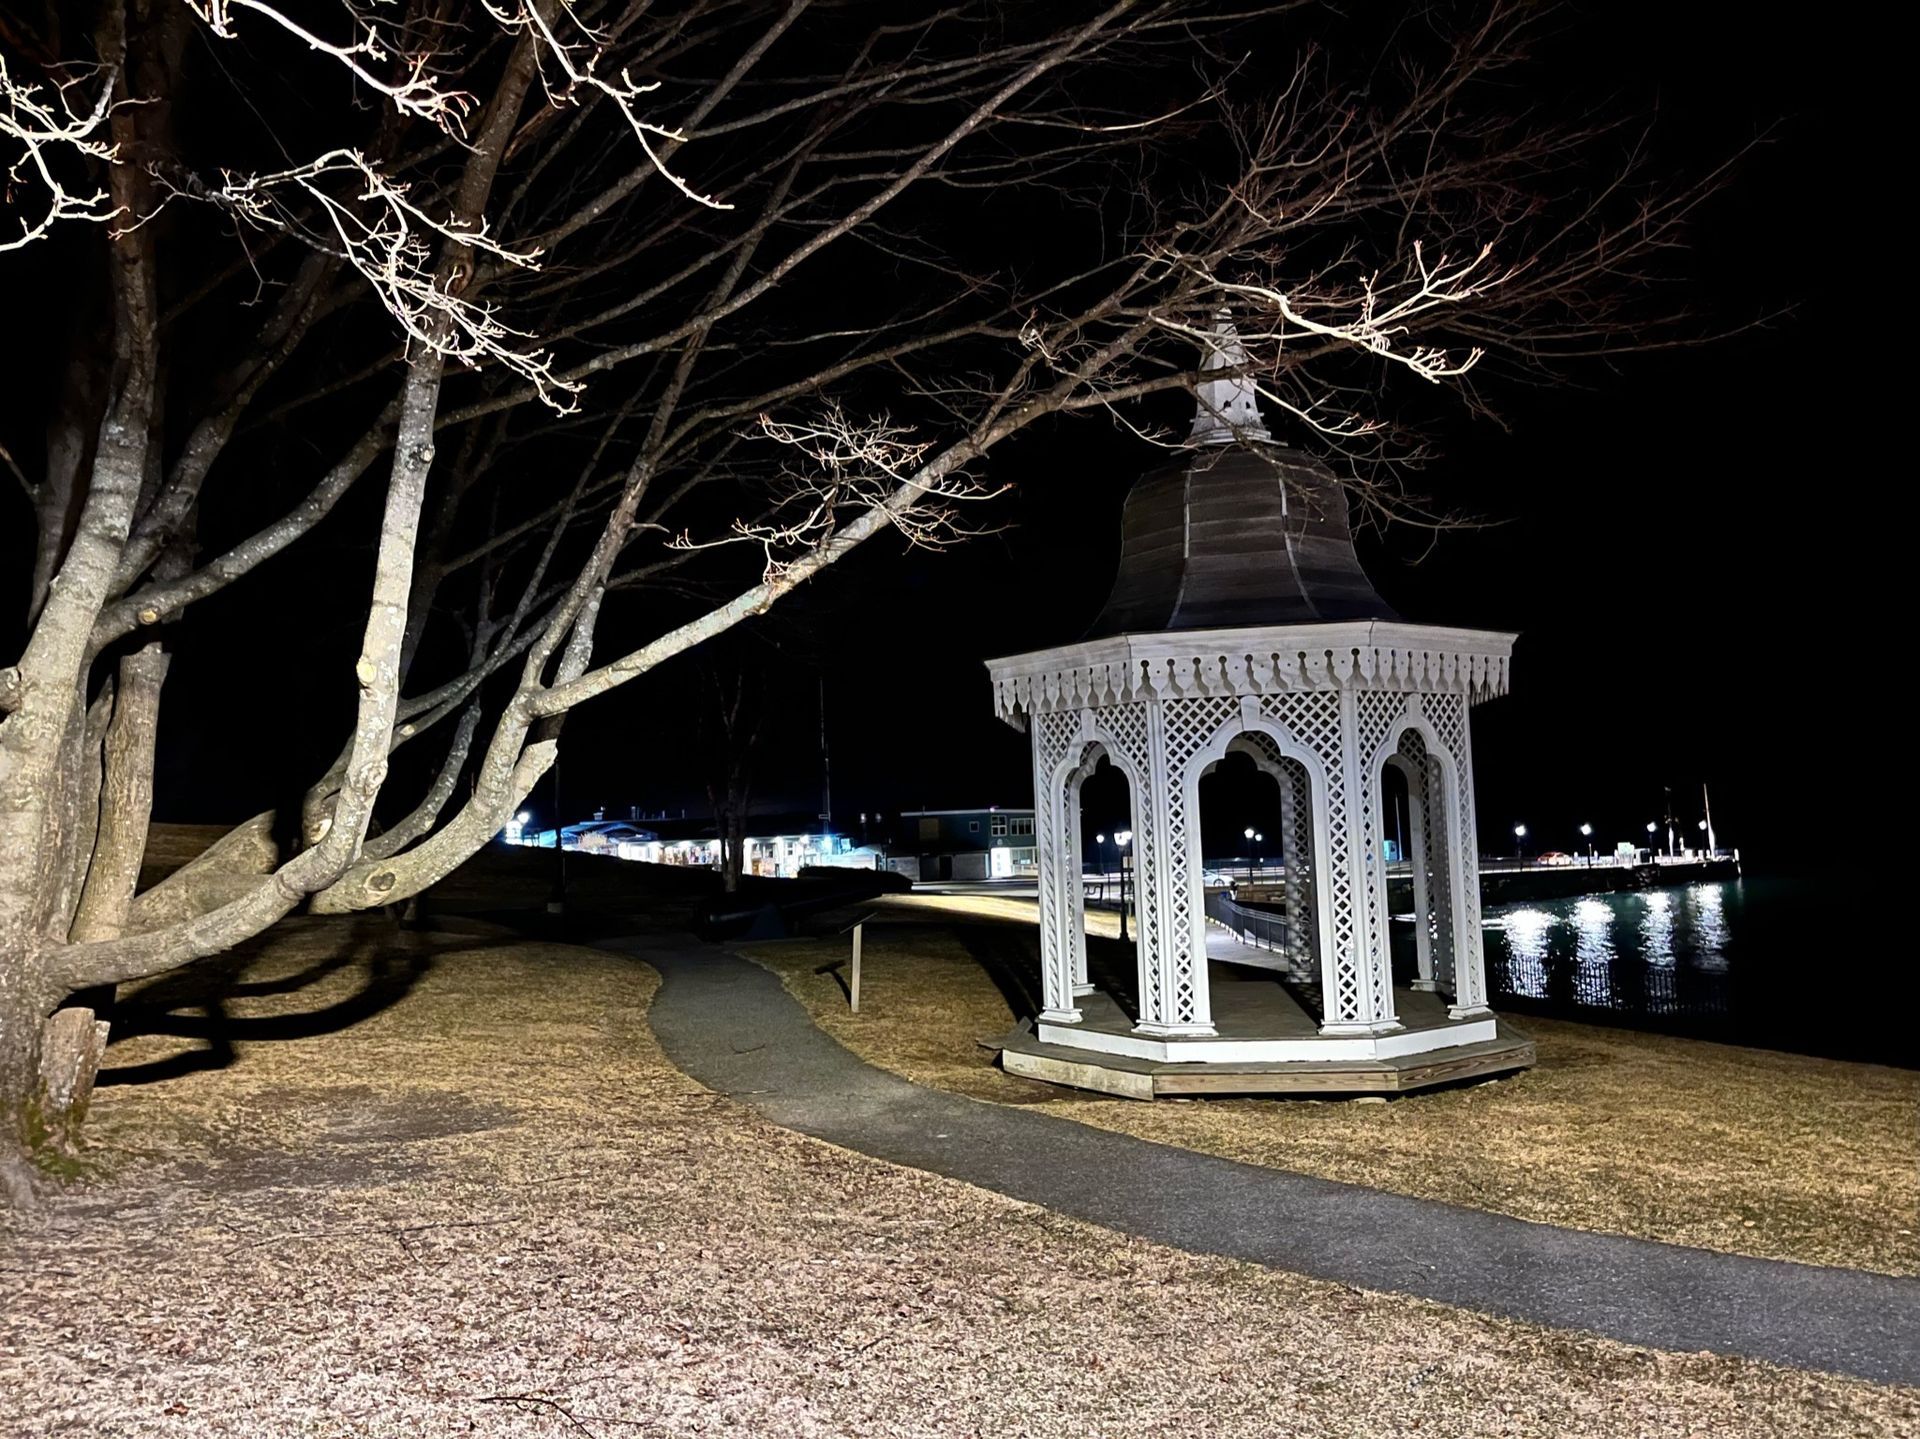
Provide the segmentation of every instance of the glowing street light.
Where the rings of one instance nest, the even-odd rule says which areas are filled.
[[[1523,822],[1512,827],[1516,842],[1516,858],[1524,858],[1524,846],[1523,842],[1527,834],[1527,827]]]
[[[1127,938],[1127,894],[1125,861],[1123,852],[1121,862],[1120,899],[1120,939],[1124,942]],[[1131,829],[1115,831],[1114,838],[1117,849],[1124,852],[1133,837]]]
[[[1593,826],[1589,823],[1582,823],[1579,827],[1580,832],[1587,842],[1589,864],[1592,864],[1594,857],[1594,848],[1592,842]]]

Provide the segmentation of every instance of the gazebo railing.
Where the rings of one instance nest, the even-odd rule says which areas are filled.
[[[1240,941],[1253,947],[1281,952],[1289,949],[1289,927],[1285,918],[1269,911],[1257,910],[1238,903],[1223,890],[1211,890],[1206,893],[1205,912],[1208,918],[1231,931]]]

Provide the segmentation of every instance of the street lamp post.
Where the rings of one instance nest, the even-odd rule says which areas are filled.
[[[554,916],[565,916],[567,880],[563,830],[564,805],[561,784],[561,770],[557,749],[551,767],[554,806],[555,866],[554,884],[547,901],[546,912]]]
[[[1594,862],[1594,848],[1592,842],[1593,826],[1589,823],[1582,823],[1580,827],[1580,832],[1587,842],[1587,856],[1590,868]]]
[[[1658,831],[1658,822],[1647,822],[1646,831],[1649,837],[1648,846],[1650,861],[1655,859],[1655,837]]]
[[[1708,848],[1702,851],[1703,857],[1711,857],[1711,847],[1710,838],[1707,833],[1708,829],[1708,823],[1704,818],[1698,822],[1697,828],[1702,832],[1703,842],[1707,844]]]
[[[1107,871],[1105,870],[1104,849],[1107,842],[1107,836],[1103,833],[1096,833],[1096,857],[1102,874],[1102,901],[1106,896]]]
[[[1116,831],[1114,837],[1120,863],[1120,938],[1124,943],[1127,939],[1127,883],[1126,850],[1133,836],[1130,830]]]
[[[1243,831],[1244,838],[1249,842],[1247,876],[1251,883],[1254,876],[1251,842],[1255,839],[1256,833],[1254,827],[1248,826]]]
[[[1516,860],[1524,862],[1524,842],[1527,832],[1527,827],[1524,823],[1515,825],[1513,831],[1516,841]]]

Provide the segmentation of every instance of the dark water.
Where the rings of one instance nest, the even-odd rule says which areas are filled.
[[[1845,882],[1750,878],[1624,893],[1499,905],[1484,915],[1488,980],[1496,1008],[1655,1029],[1800,1052],[1907,1065],[1920,1064],[1912,1030],[1897,1022],[1893,993],[1906,956],[1889,953],[1846,922],[1859,893]]]

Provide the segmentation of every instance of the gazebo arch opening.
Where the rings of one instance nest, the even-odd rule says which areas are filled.
[[[1133,793],[1125,773],[1097,743],[1080,773],[1078,840],[1080,871],[1087,880],[1085,888],[1090,898],[1103,907],[1120,908],[1121,899],[1132,892],[1128,882],[1131,836],[1135,823]]]
[[[1317,1024],[1324,1022],[1316,869],[1314,784],[1305,762],[1285,752],[1272,735],[1257,730],[1237,732],[1209,749],[1224,749],[1217,759],[1204,760],[1195,779],[1204,854],[1213,845],[1250,859],[1243,881],[1203,862],[1199,882],[1205,889],[1204,917],[1236,942],[1208,945],[1209,932],[1204,925],[1196,942],[1218,962],[1270,971]]]
[[[1040,903],[1049,942],[1042,944],[1042,1020],[1058,1023],[1078,1023],[1081,1017],[1077,1001],[1094,991],[1088,970],[1086,916],[1090,890],[1095,904],[1120,910],[1124,932],[1129,919],[1137,930],[1138,885],[1135,875],[1135,831],[1140,828],[1140,778],[1124,758],[1117,761],[1107,742],[1080,737],[1068,743],[1060,762],[1042,785],[1036,808]]]
[[[1254,882],[1257,871],[1281,865],[1281,780],[1260,764],[1247,749],[1230,747],[1227,754],[1205,766],[1199,778],[1199,805],[1202,857],[1209,887],[1239,879]]]
[[[1457,812],[1450,764],[1419,726],[1408,725],[1384,745],[1378,773],[1383,831],[1389,862],[1383,869],[1381,911],[1391,916],[1389,927],[1390,956],[1398,979],[1404,977],[1412,989],[1456,998],[1456,909],[1458,898]],[[1403,886],[1404,900],[1396,905],[1392,895]]]
[[[1388,927],[1389,951],[1395,985],[1403,986],[1426,974],[1415,933],[1426,926],[1420,895],[1409,895],[1412,846],[1409,834],[1414,791],[1405,765],[1394,755],[1384,761],[1379,779],[1382,838],[1388,870]]]

